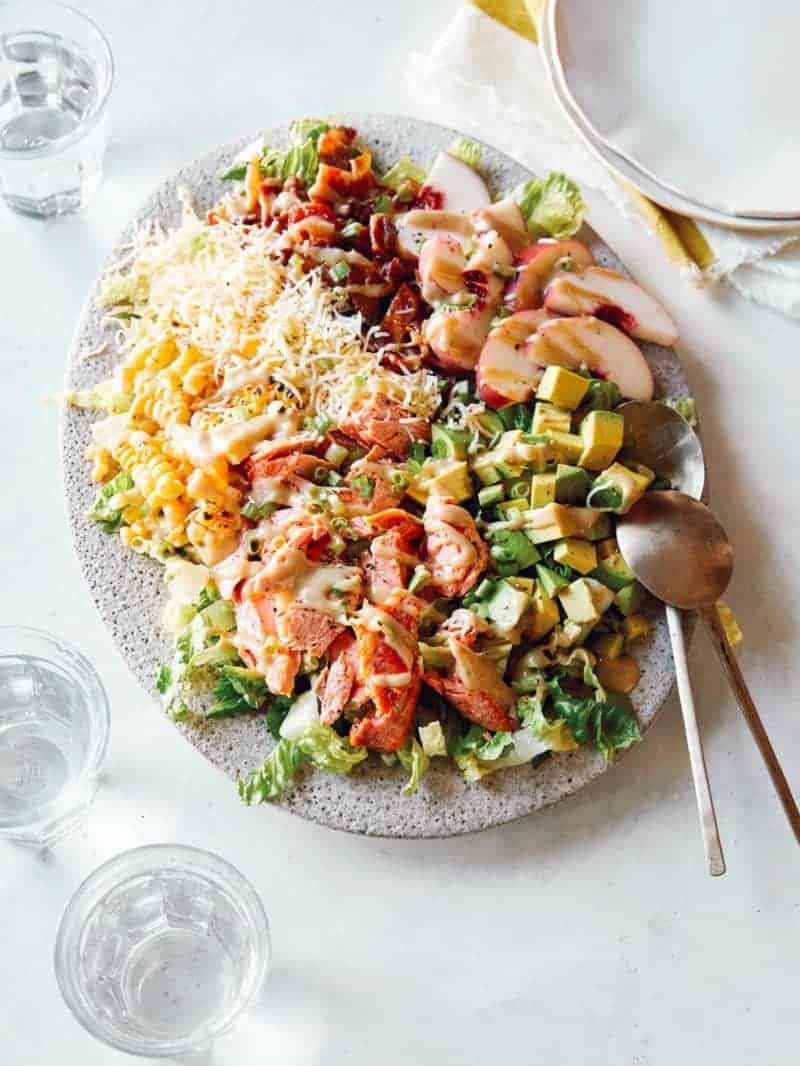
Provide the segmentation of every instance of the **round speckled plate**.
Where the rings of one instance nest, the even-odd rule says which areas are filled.
[[[524,767],[502,772],[480,784],[466,785],[453,765],[434,759],[417,795],[406,799],[400,792],[406,774],[398,768],[387,768],[374,756],[346,778],[314,772],[279,802],[283,807],[305,818],[345,831],[406,838],[456,835],[508,822],[562,799],[588,784],[607,769],[600,754],[580,750],[556,755],[538,768]],[[72,409],[65,411],[62,429],[62,456],[67,507],[76,551],[95,603],[136,678],[156,700],[154,680],[157,664],[170,658],[171,650],[160,623],[163,600],[161,566],[128,550],[85,518],[95,492],[83,454],[89,439],[90,414]],[[179,221],[178,188],[188,188],[203,209],[220,196],[225,185],[217,177],[250,138],[242,138],[182,168],[143,204],[119,238],[122,246],[142,224],[153,219],[168,228]],[[251,715],[209,723],[181,723],[178,729],[213,764],[235,779],[261,763],[270,744],[261,716]],[[406,117],[348,113],[341,120],[356,127],[374,152],[378,170],[406,153],[423,165],[457,136],[456,131]],[[94,287],[83,310],[69,360],[68,388],[85,389],[112,372],[116,359],[113,324],[103,322]],[[643,676],[633,698],[643,732],[647,730],[671,689],[674,673],[663,611],[652,603],[653,632],[636,652]],[[643,344],[660,395],[685,395],[686,384],[674,351]],[[486,146],[481,169],[494,192],[499,193],[532,176],[506,156]],[[587,226],[581,235],[601,265],[621,270],[623,266]],[[285,145],[285,128],[264,131],[266,143]],[[84,355],[107,343],[102,355]]]

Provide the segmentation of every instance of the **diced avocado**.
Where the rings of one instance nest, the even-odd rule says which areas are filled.
[[[548,431],[554,457],[557,461],[567,463],[577,463],[583,451],[583,442],[582,437],[571,433],[556,431]]]
[[[591,412],[582,420],[580,430],[583,447],[578,459],[579,465],[597,471],[603,470],[612,463],[623,443],[624,431],[624,417],[616,412],[596,410]]]
[[[616,606],[622,615],[628,617],[637,612],[644,602],[644,591],[642,587],[639,583],[634,583],[619,590],[614,597],[614,601]]]
[[[486,432],[492,436],[502,433],[505,428],[504,424],[495,411],[487,409],[476,415],[476,419],[480,425]]]
[[[408,495],[421,504],[425,504],[430,495],[449,496],[459,503],[472,497],[474,491],[466,461],[447,459],[428,459],[423,464],[418,474],[413,475],[407,490]]]
[[[557,563],[568,566],[584,575],[588,574],[597,567],[597,556],[595,546],[587,541],[574,538],[566,538],[558,543],[553,550],[553,558]]]
[[[505,673],[513,646],[511,642],[502,642],[500,643],[485,645],[481,653],[484,657],[493,664],[501,676]]]
[[[550,632],[560,619],[560,614],[558,604],[554,598],[544,594],[541,587],[536,587],[531,603],[530,621],[526,625],[525,635],[527,639],[533,642],[539,641]]]
[[[612,525],[608,513],[600,512],[597,519],[588,536],[589,541],[602,541],[610,536],[612,529]]]
[[[558,502],[567,504],[583,503],[591,487],[591,479],[586,470],[580,467],[559,463],[556,470],[556,498]]]
[[[514,500],[505,500],[497,505],[496,510],[499,517],[503,520],[509,520],[528,509],[528,504],[527,500],[518,499]]]
[[[633,614],[623,619],[622,627],[622,633],[626,645],[632,642],[647,636],[651,628],[649,620],[645,616],[638,614]]]
[[[522,530],[504,529],[499,529],[490,534],[490,553],[495,562],[501,564],[514,564],[516,569],[524,570],[538,562],[541,557],[539,551],[527,535]]]
[[[533,528],[528,528],[528,534],[533,542],[538,545],[560,539],[565,534],[560,525],[553,523]]]
[[[608,633],[594,639],[591,646],[593,652],[601,658],[610,659],[617,659],[622,653],[624,645],[624,637],[619,633]]]
[[[592,577],[588,576],[583,578],[591,592],[595,605],[601,614],[605,613],[612,605],[614,601],[614,593],[604,585]]]
[[[440,722],[436,720],[427,725],[419,727],[419,734],[420,740],[424,753],[429,757],[439,756],[443,757],[447,756],[447,750],[445,733]]]
[[[535,593],[536,583],[535,579],[521,576],[511,576],[506,579],[509,584],[531,596]]]
[[[491,597],[487,602],[489,619],[503,630],[509,630],[518,625],[530,602],[530,596],[521,590],[515,588],[506,581],[501,579],[496,585]]]
[[[633,464],[629,467],[615,461],[598,476],[587,498],[587,505],[598,510],[609,511],[619,515],[626,514],[644,494],[655,476],[652,470],[640,464]],[[604,412],[593,412],[598,415]]]
[[[431,427],[431,454],[434,459],[442,458],[464,460],[467,454],[467,448],[471,440],[472,434],[467,430],[459,429],[439,423],[433,423]]]
[[[485,486],[491,486],[501,482],[503,480],[503,476],[499,470],[490,462],[484,463],[479,466],[476,460],[473,464],[473,471],[480,481]]]
[[[549,431],[558,431],[566,433],[571,433],[571,412],[549,403],[539,402],[535,406],[531,429],[534,434],[543,433]]]
[[[564,588],[569,584],[569,579],[564,577],[555,571],[543,564],[537,564],[536,568],[537,578],[546,597],[554,597]]]
[[[477,495],[479,504],[482,508],[489,507],[501,502],[504,498],[504,489],[502,485],[498,484],[494,484],[485,486],[479,490]]]
[[[556,497],[556,474],[539,473],[533,476],[531,482],[531,508],[538,508],[546,506],[550,503],[554,502]]]
[[[524,517],[524,528],[533,541],[538,544],[571,536],[584,537],[583,529],[585,525],[583,511],[567,505],[552,503],[543,508],[527,510]]]
[[[503,487],[509,500],[521,500],[525,501],[526,509],[528,508],[528,501],[531,493],[530,480],[523,478],[519,478],[506,481]]]
[[[545,371],[537,388],[537,399],[548,401],[568,410],[573,410],[578,407],[587,391],[590,380],[560,366],[548,366]]]
[[[595,603],[593,592],[586,578],[578,578],[558,594],[559,601],[569,619],[578,623],[592,623],[599,620],[601,612]]]
[[[448,647],[428,644],[420,641],[419,644],[420,653],[424,664],[428,669],[441,670],[446,670],[452,667],[453,661],[453,657]]]
[[[485,578],[476,586],[473,595],[479,600],[487,600],[493,594],[495,586],[495,582]]]
[[[599,560],[596,568],[592,571],[591,576],[615,591],[617,591],[634,582],[635,578],[633,573],[627,565],[618,551]]]
[[[602,559],[615,554],[619,552],[619,548],[618,543],[615,537],[609,537],[599,542],[597,546],[598,558]]]

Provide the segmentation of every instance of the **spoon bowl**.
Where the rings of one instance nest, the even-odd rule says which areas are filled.
[[[616,409],[624,416],[625,428],[621,458],[642,463],[654,471],[659,478],[668,479],[672,488],[696,499],[702,498],[705,481],[705,466],[701,444],[698,435],[682,415],[668,405],[655,401],[629,401]]]
[[[710,509],[701,502],[682,492],[672,491],[654,491],[646,494],[617,524],[617,538],[622,556],[639,581],[656,597],[669,605],[683,609],[693,609],[714,604],[724,593],[731,579],[733,567],[733,550],[723,528]]]

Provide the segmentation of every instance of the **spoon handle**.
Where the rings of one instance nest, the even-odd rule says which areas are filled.
[[[733,649],[715,607],[700,608],[700,613],[729,683],[765,764],[796,839],[800,844],[800,812],[791,790],[747,686]]]
[[[676,608],[667,605],[666,613],[675,666],[677,684],[688,747],[708,873],[712,876],[719,876],[725,873],[725,864],[705,762],[690,680],[681,615]]]

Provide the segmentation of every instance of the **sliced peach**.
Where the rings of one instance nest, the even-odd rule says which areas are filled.
[[[576,240],[541,240],[535,244],[527,246],[517,253],[514,264],[518,269],[517,277],[506,287],[505,303],[515,312],[541,306],[545,288],[555,275],[568,270],[580,271],[595,264],[593,255],[587,246]]]
[[[585,366],[594,376],[614,381],[626,399],[652,400],[654,388],[653,378],[648,364],[638,347],[626,334],[603,320],[590,316],[580,316],[572,318],[557,318],[544,322],[525,346],[525,356],[534,365],[542,369],[549,365],[559,365],[575,369]]]
[[[513,198],[509,197],[490,205],[473,211],[471,217],[476,234],[481,234],[494,229],[504,240],[514,255],[519,255],[528,242],[529,238],[527,228],[521,212]]]
[[[476,306],[471,308],[435,311],[425,323],[423,330],[424,339],[430,347],[436,362],[445,370],[455,372],[464,372],[473,370],[479,358],[494,312],[493,308]]]
[[[634,281],[615,271],[597,267],[590,267],[577,274],[564,274],[553,279],[545,291],[545,305],[555,313],[570,315],[592,315],[610,322],[634,337],[668,346],[673,345],[679,336],[675,323],[660,303],[647,293]]]
[[[421,247],[426,240],[437,235],[444,235],[462,243],[472,239],[473,231],[469,218],[465,214],[454,211],[415,209],[396,216],[395,223],[397,234],[398,251],[403,258],[414,260],[419,256]]]
[[[481,351],[476,373],[476,383],[479,395],[490,406],[496,408],[516,402],[524,402],[532,396],[544,369],[525,354],[526,343],[548,316],[542,309],[517,313],[505,319],[491,330]]]
[[[464,288],[463,273],[467,266],[467,260],[460,243],[453,238],[442,234],[438,234],[425,241],[420,252],[418,265],[422,297],[429,303],[442,300],[449,294],[453,294]]]
[[[479,173],[466,163],[445,151],[438,154],[424,182],[444,194],[444,206],[446,210],[468,214],[473,210],[491,205],[491,198],[487,186]]]

